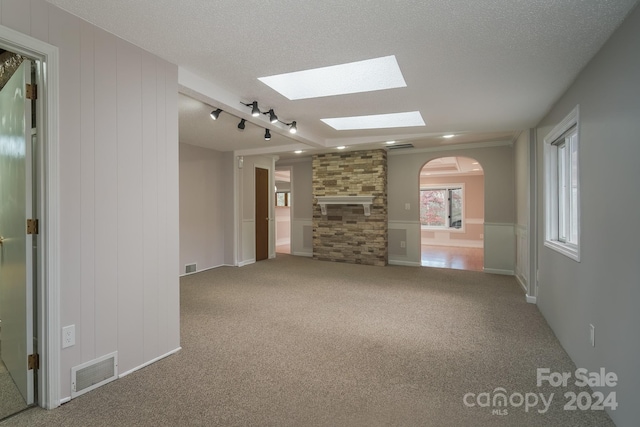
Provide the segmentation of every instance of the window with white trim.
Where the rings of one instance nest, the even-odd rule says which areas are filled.
[[[577,106],[564,120],[551,131],[544,140],[545,160],[545,219],[546,225],[544,245],[580,262],[580,202],[578,150],[579,134],[579,110]]]
[[[425,187],[420,189],[420,219],[422,228],[451,229],[461,229],[463,225],[463,186],[451,186]]]

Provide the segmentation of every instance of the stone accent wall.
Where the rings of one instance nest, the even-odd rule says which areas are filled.
[[[387,203],[387,150],[373,150],[353,152],[313,155],[313,192],[314,196],[313,219],[313,255],[314,259],[360,264],[385,266],[388,259],[387,226],[388,222]],[[370,216],[365,216],[363,205],[327,205],[327,216],[322,216],[320,206],[317,202],[317,196],[374,196]]]

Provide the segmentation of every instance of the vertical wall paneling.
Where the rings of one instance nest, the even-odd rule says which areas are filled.
[[[94,30],[95,116],[95,218],[95,327],[96,355],[101,356],[118,350],[117,325],[119,315],[117,282],[118,276],[118,190],[116,186],[118,158],[117,154],[116,87],[116,37],[101,30]]]
[[[142,149],[143,157],[142,161],[143,183],[143,208],[141,224],[143,228],[143,259],[144,305],[143,316],[144,328],[143,332],[144,354],[144,359],[148,360],[157,357],[160,353],[158,343],[158,319],[159,315],[157,286],[159,282],[158,243],[158,195],[159,191],[158,182],[157,150],[158,126],[156,105],[157,101],[157,89],[156,62],[153,56],[146,54],[142,56],[141,76],[142,80]]]
[[[76,325],[76,345],[61,350],[58,376],[60,397],[64,399],[71,395],[70,368],[118,350],[121,373],[135,368],[179,348],[178,215],[178,154],[177,67],[162,60],[42,0],[0,0],[0,23],[23,33],[40,39],[58,48],[60,68],[59,95],[59,162],[54,168],[60,171],[59,224],[51,224],[60,231],[60,304],[61,326]]]
[[[167,225],[164,229],[170,240],[166,248],[168,261],[165,265],[167,270],[165,276],[168,281],[168,298],[169,306],[167,312],[168,320],[167,333],[169,337],[169,351],[180,346],[180,331],[179,282],[178,278],[179,272],[179,158],[178,131],[178,113],[177,109],[178,101],[178,69],[175,65],[165,64],[167,79],[165,83],[166,99],[163,105],[166,110],[165,126],[167,150],[166,158],[168,182],[166,190],[168,199],[167,204],[163,207],[167,212]]]
[[[60,276],[63,286],[61,290],[61,327],[76,324],[76,333],[82,335],[81,308],[77,301],[81,299],[82,291],[80,262],[81,258],[81,233],[80,229],[81,219],[81,133],[78,119],[81,115],[80,94],[80,20],[73,16],[56,8],[52,8],[50,16],[50,41],[53,45],[66,47],[60,50],[60,70],[59,89],[61,94],[59,115],[60,123],[59,133],[60,139],[60,205],[65,212],[60,217],[60,244],[63,249],[60,254]],[[66,371],[81,361],[80,345],[76,345],[62,350],[61,370]],[[69,390],[70,376],[61,375],[61,388]]]
[[[89,23],[81,22],[80,53],[80,97],[81,173],[82,178],[80,182],[81,215],[80,230],[81,235],[80,254],[80,264],[82,289],[80,302],[82,325],[80,330],[76,331],[79,338],[78,343],[81,347],[83,360],[90,360],[96,358],[95,347],[95,310],[94,306],[95,296],[95,198],[96,194],[95,179],[95,106],[94,88],[95,84],[94,73],[94,33],[93,28]]]
[[[166,93],[165,88],[168,78],[166,69],[161,67],[157,67],[156,86],[156,97],[157,101],[156,114],[158,125],[157,144],[156,142],[157,154],[156,164],[158,168],[157,183],[158,187],[164,190],[167,188],[167,140],[168,138],[164,129],[164,124],[167,119],[167,112],[165,107],[166,101]],[[166,351],[169,347],[169,341],[166,333],[168,322],[167,312],[169,303],[168,287],[169,279],[166,275],[166,266],[169,261],[166,250],[161,250],[158,255],[159,273],[160,271],[159,280],[157,284],[158,300],[158,307],[160,315],[158,326],[161,332],[158,338],[158,344],[161,350]],[[166,207],[168,203],[168,199],[166,191],[162,191],[158,193],[158,220],[159,230],[164,230],[168,227]],[[158,233],[158,244],[160,248],[167,248],[171,243],[166,233]]]
[[[1,4],[2,13],[1,17],[2,19],[1,23],[5,26],[11,28],[24,34],[30,34],[31,25],[30,20],[30,2],[23,0],[3,0]]]
[[[119,371],[127,371],[143,363],[143,266],[141,262],[143,250],[142,216],[143,210],[142,172],[141,77],[141,61],[139,51],[124,41],[118,39],[116,72],[117,84],[117,142],[118,150],[116,175],[117,179],[118,207],[118,347],[127,350],[119,353]]]
[[[49,3],[41,0],[30,0],[30,9],[31,15],[30,24],[31,36],[43,41],[48,42],[49,38]]]

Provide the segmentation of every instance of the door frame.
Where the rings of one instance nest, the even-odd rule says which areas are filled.
[[[271,224],[273,218],[272,211],[272,203],[271,190],[273,187],[271,183],[271,174],[269,169],[254,164],[254,220],[255,218],[254,227],[254,237],[255,241],[254,246],[254,258],[257,263],[258,259],[258,235],[257,230],[259,218],[258,217],[258,203],[257,205],[258,193],[257,183],[258,177],[258,169],[266,171],[267,203],[266,209],[267,211],[266,228],[267,232],[266,247],[266,258],[261,258],[260,260],[271,258],[271,244],[270,244],[272,235]]]
[[[40,133],[41,149],[35,155],[35,166],[37,177],[38,204],[36,213],[40,223],[39,245],[37,249],[36,276],[37,322],[36,329],[40,359],[40,367],[38,375],[38,405],[49,410],[60,406],[60,344],[61,340],[60,323],[60,268],[59,252],[60,245],[59,198],[59,51],[56,47],[4,26],[0,25],[0,44],[6,49],[38,61],[37,85],[40,102],[36,103],[37,113],[36,126]]]

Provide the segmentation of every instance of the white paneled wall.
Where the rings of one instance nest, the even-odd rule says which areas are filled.
[[[76,345],[61,351],[60,395],[63,399],[70,396],[70,371],[72,367],[114,351],[119,351],[119,373],[130,371],[179,348],[178,177],[177,67],[162,60],[41,0],[0,0],[0,24],[58,47],[60,58],[60,154],[61,318],[62,326],[74,324],[76,328]]]

